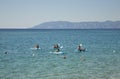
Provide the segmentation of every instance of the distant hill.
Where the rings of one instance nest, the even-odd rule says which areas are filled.
[[[52,22],[46,22],[32,27],[31,29],[120,29],[120,21],[111,21],[97,22],[75,22],[61,21],[56,21]]]

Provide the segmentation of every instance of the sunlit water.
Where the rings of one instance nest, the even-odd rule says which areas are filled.
[[[120,30],[0,30],[0,79],[119,79],[120,77]],[[60,50],[65,53],[61,55],[58,55],[50,53],[52,49],[52,46],[57,43],[64,47]],[[81,42],[83,46],[83,47],[87,49],[85,52],[75,52],[75,51],[77,47]],[[37,50],[33,50],[30,48],[33,48],[35,44],[39,44],[41,49]],[[65,55],[66,59],[63,59]]]

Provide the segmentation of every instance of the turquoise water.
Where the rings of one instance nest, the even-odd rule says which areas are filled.
[[[120,30],[0,30],[0,79],[119,79],[120,77]],[[51,50],[53,45],[57,43],[64,47],[60,50],[66,54],[61,55],[57,55],[50,53]],[[75,52],[75,50],[80,43],[84,44],[82,45],[88,50],[85,52]],[[30,49],[36,44],[39,44],[41,48],[40,50],[34,50]],[[66,55],[66,59],[62,58]],[[7,52],[7,54],[4,53]]]

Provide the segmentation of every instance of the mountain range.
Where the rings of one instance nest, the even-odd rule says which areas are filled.
[[[52,22],[45,22],[38,25],[32,27],[31,29],[120,29],[120,21],[111,21],[97,22],[75,22],[61,21],[54,21]]]

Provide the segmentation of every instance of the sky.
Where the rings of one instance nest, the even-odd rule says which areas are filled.
[[[0,0],[0,28],[29,28],[42,23],[44,22],[55,21],[66,21],[75,22],[92,21],[105,21],[107,20],[116,21],[120,20],[120,0]]]

